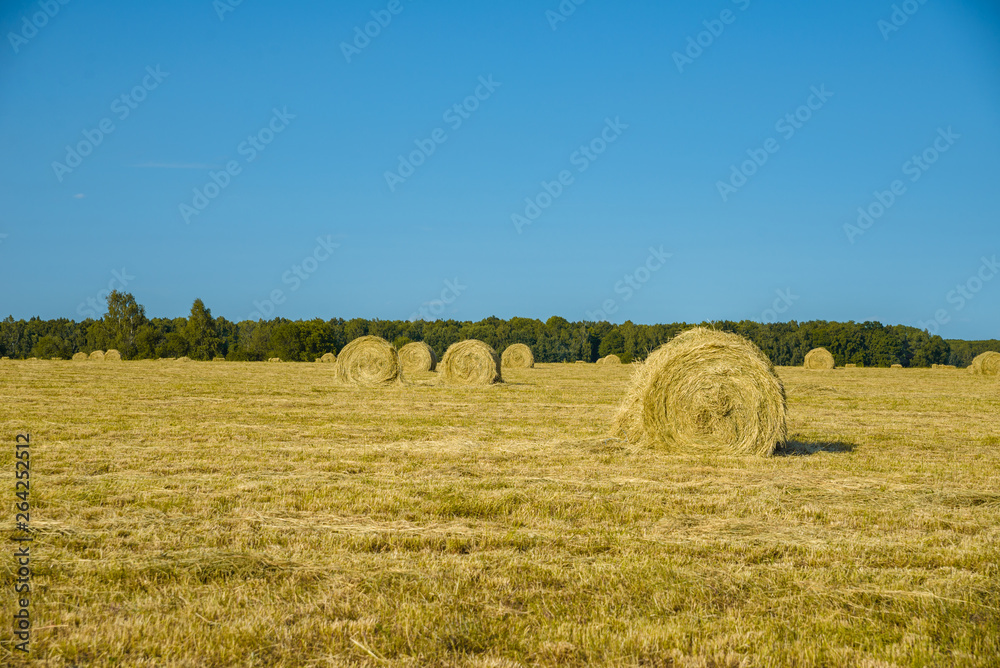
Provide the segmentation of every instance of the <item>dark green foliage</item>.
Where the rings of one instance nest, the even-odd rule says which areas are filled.
[[[327,352],[337,353],[350,341],[371,333],[401,346],[410,341],[426,341],[441,358],[450,344],[469,338],[482,340],[499,352],[515,342],[530,346],[537,362],[593,361],[608,354],[616,354],[625,362],[645,358],[651,351],[693,325],[681,323],[649,325],[573,322],[554,316],[545,321],[516,317],[507,320],[491,317],[474,323],[446,320],[414,322],[358,319],[245,321],[237,323],[214,317],[200,300],[195,300],[189,318],[147,320],[143,309],[130,294],[111,293],[108,312],[101,321],[40,320],[16,321],[11,317],[0,322],[0,355],[23,359],[29,357],[70,357],[74,352],[116,348],[129,359],[187,356],[205,361],[221,354],[231,361],[261,361],[275,356],[287,361],[311,361]],[[755,342],[777,366],[800,366],[809,350],[823,346],[833,354],[838,367],[850,363],[868,367],[886,367],[896,363],[918,368],[945,363],[966,367],[975,356],[987,350],[1000,351],[1000,341],[948,341],[912,327],[883,325],[877,322],[843,323],[821,321],[763,324],[753,321],[700,323],[701,325],[740,334]]]

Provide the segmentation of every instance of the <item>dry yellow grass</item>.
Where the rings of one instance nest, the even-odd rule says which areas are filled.
[[[417,342],[412,342],[403,346],[399,351],[399,362],[404,373],[414,373],[435,371],[438,361],[436,354],[432,348],[425,342],[421,341]]]
[[[501,367],[501,361],[492,347],[482,341],[471,339],[452,344],[446,351],[441,362],[441,369],[444,378],[447,382],[465,385],[490,385],[503,382]]]
[[[816,370],[830,370],[835,368],[835,363],[833,355],[826,348],[817,348],[808,352],[805,357],[804,364],[804,368]]]
[[[501,359],[501,366],[507,368],[533,368],[535,363],[531,348],[524,344],[516,343],[507,347],[502,354]]]
[[[749,340],[734,334],[697,327],[686,331],[652,352],[645,362],[637,367],[632,384],[615,418],[613,433],[635,443],[673,446],[677,449],[720,450],[740,454],[769,455],[786,441],[786,403],[784,389],[769,359]]]
[[[788,395],[789,443],[779,457],[758,458],[635,447],[604,435],[632,369],[553,363],[505,373],[505,383],[490,389],[442,385],[369,388],[330,384],[328,367],[305,364],[126,364],[118,367],[11,361],[0,366],[0,434],[32,430],[33,642],[29,660],[11,651],[9,620],[0,638],[0,665],[23,666],[561,666],[782,667],[789,666],[995,666],[1000,652],[1000,400],[995,378],[921,370],[856,369],[839,375],[779,367]],[[8,595],[15,566],[11,549],[0,562]],[[13,447],[0,448],[0,470],[13,471]],[[8,547],[14,526],[9,506],[0,533]]]

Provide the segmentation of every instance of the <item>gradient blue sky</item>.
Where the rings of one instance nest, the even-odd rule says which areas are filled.
[[[80,318],[118,271],[150,316],[186,316],[195,297],[229,320],[247,319],[276,289],[282,292],[274,316],[407,319],[420,310],[458,319],[517,316],[581,320],[610,304],[609,320],[647,323],[725,319],[872,320],[930,327],[947,338],[1000,337],[1000,278],[981,266],[1000,252],[1000,12],[994,2],[928,0],[886,39],[878,23],[892,19],[893,3],[851,0],[831,4],[750,0],[683,3],[586,1],[553,30],[558,1],[461,3],[397,0],[402,10],[348,63],[342,47],[389,2],[285,2],[246,0],[223,14],[211,0],[141,3],[70,0],[34,34],[23,22],[42,10],[37,1],[2,2],[0,31],[0,315]],[[390,190],[384,175],[439,127],[447,138],[405,182]],[[574,181],[520,234],[510,219],[566,169]],[[772,137],[779,150],[724,202],[717,184]],[[189,224],[178,209],[232,160],[241,171]],[[115,128],[61,181],[52,166],[106,118]],[[906,189],[864,233],[849,240],[845,228],[898,178]],[[914,183],[904,164],[949,129],[960,137]],[[456,130],[442,115],[490,76],[500,84]],[[600,136],[608,117],[629,126],[584,172],[573,152]],[[674,57],[726,9],[732,22],[680,72]],[[275,108],[295,115],[252,162],[240,144],[269,125]],[[775,123],[808,102],[812,86],[833,93],[790,138]],[[157,66],[168,75],[122,120],[121,102]],[[317,237],[339,245],[327,259],[291,273],[317,248]],[[672,255],[656,272],[644,270],[652,246]],[[779,290],[793,298],[771,313]]]

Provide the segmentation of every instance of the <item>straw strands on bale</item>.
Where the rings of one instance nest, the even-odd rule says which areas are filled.
[[[89,359],[95,361],[104,361],[105,355],[103,351],[99,350],[95,350],[89,355]]]
[[[533,354],[529,346],[521,343],[516,343],[507,347],[502,354],[501,359],[501,366],[508,368],[534,368],[534,359]]]
[[[323,363],[335,363],[337,359],[336,355],[330,352],[323,354],[318,360]]]
[[[388,385],[401,382],[401,370],[397,351],[389,342],[379,337],[370,335],[356,339],[345,346],[337,357],[335,364],[334,375],[336,382],[347,384],[370,386]]]
[[[86,353],[82,352],[76,352],[72,357],[72,361],[86,361],[90,358]]]
[[[122,361],[121,355],[119,351],[115,349],[109,349],[105,354],[105,361],[118,362]]]
[[[986,375],[995,376],[1000,375],[1000,353],[989,351],[981,354],[974,358],[969,368],[971,373],[979,375]]]
[[[684,332],[657,349],[638,367],[629,391],[620,407],[614,423],[614,433],[630,441],[702,450],[716,450],[741,454],[769,455],[786,440],[786,402],[784,388],[769,359],[752,342],[738,335],[702,328],[695,328]]]
[[[824,348],[817,348],[810,351],[805,357],[804,365],[805,369],[824,370],[835,369],[834,357],[829,351]]]
[[[436,354],[432,348],[426,342],[420,341],[406,344],[398,351],[399,361],[400,365],[404,373],[435,371],[438,361]]]
[[[489,385],[502,382],[501,361],[492,347],[482,341],[471,339],[452,344],[445,353],[440,365],[445,379],[450,382],[467,385]]]

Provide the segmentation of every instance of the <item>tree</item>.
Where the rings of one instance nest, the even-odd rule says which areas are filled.
[[[205,306],[201,299],[195,299],[192,306],[191,313],[184,330],[184,336],[188,346],[188,356],[195,360],[208,360],[218,355],[221,348],[221,342],[216,325],[209,310]]]
[[[122,293],[115,290],[110,293],[107,299],[108,310],[102,321],[107,346],[118,350],[124,359],[132,359],[136,356],[137,350],[136,339],[141,328],[147,324],[144,306],[138,304],[131,293]]]

